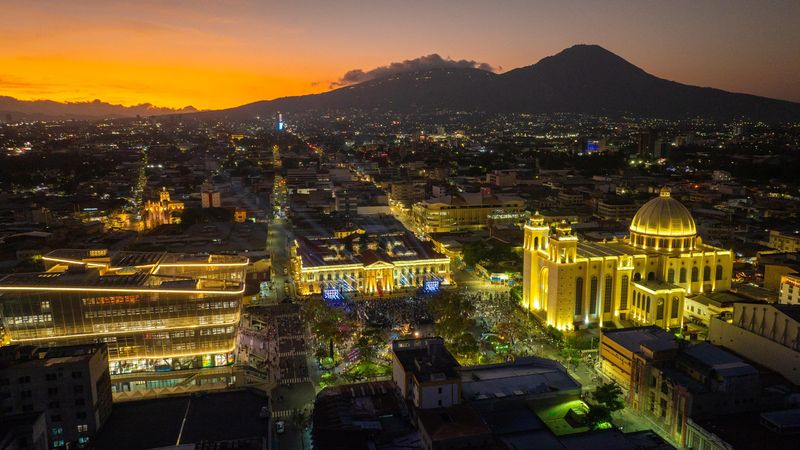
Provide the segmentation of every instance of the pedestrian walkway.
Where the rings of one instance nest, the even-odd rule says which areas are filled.
[[[282,379],[280,380],[280,384],[282,385],[297,384],[310,381],[310,379],[307,375],[306,377],[298,377]]]
[[[290,417],[294,411],[295,410],[283,410],[279,411],[273,411],[272,415],[273,419],[286,418]]]

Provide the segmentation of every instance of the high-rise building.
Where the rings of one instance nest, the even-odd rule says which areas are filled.
[[[285,130],[285,124],[283,120],[282,113],[278,112],[275,125],[276,129],[276,131],[281,132]]]
[[[9,274],[0,278],[0,318],[8,341],[13,344],[44,346],[58,346],[102,342],[108,345],[109,364],[115,393],[124,396],[129,392],[182,387],[189,389],[204,384],[225,383],[226,370],[213,370],[214,377],[200,369],[232,366],[248,258],[214,255],[197,256],[159,252],[108,252],[104,250],[56,250],[44,256],[46,272]]]
[[[43,411],[49,448],[59,450],[70,448],[90,448],[94,437],[111,413],[112,399],[108,352],[105,344],[87,344],[78,346],[44,347],[13,345],[0,348],[0,423],[12,415]]]
[[[201,204],[202,208],[218,208],[222,206],[221,198],[221,194],[219,190],[215,189],[214,186],[209,183],[204,183],[201,188]]]
[[[656,152],[657,150],[656,145],[658,138],[658,133],[654,130],[644,130],[639,133],[638,152],[639,157],[643,159],[652,159],[657,157]]]

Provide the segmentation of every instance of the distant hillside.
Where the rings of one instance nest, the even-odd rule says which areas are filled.
[[[272,114],[278,111],[327,110],[354,108],[404,111],[446,109],[475,110],[494,112],[523,112],[542,113],[559,112],[673,118],[698,116],[723,120],[740,117],[773,121],[787,121],[800,120],[800,104],[750,95],[733,93],[711,88],[691,86],[655,77],[605,49],[595,45],[576,45],[533,65],[498,74],[472,68],[451,68],[402,73],[385,78],[372,80],[320,94],[281,98],[269,101],[261,101],[229,109],[199,113],[200,117],[243,119]]]
[[[28,120],[79,119],[90,119],[147,116],[196,112],[196,109],[190,106],[182,109],[160,108],[147,103],[128,107],[120,105],[111,104],[97,100],[90,102],[69,102],[65,103],[46,100],[25,101],[5,96],[0,96],[0,121],[7,121],[10,117],[11,121]]]

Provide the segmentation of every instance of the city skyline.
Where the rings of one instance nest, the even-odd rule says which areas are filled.
[[[767,6],[738,2],[672,3],[666,6],[619,1],[598,5],[577,1],[564,4],[508,2],[495,6],[469,2],[453,6],[442,2],[401,9],[379,2],[363,8],[355,3],[294,5],[240,1],[223,4],[195,3],[118,2],[111,5],[87,2],[67,6],[49,2],[5,4],[0,61],[0,94],[24,100],[89,101],[96,99],[126,105],[145,103],[176,108],[190,105],[200,109],[219,109],[277,97],[323,92],[361,78],[344,76],[434,54],[462,63],[502,72],[532,64],[576,43],[599,44],[654,75],[679,82],[800,102],[800,85],[793,76],[800,68],[793,46],[800,38],[800,32],[791,24],[800,7],[794,2],[773,2]]]

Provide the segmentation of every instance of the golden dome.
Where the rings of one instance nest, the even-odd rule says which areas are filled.
[[[677,200],[671,197],[669,189],[665,187],[661,189],[660,196],[645,203],[636,213],[629,228],[632,235],[661,238],[680,238],[695,237],[697,233],[695,223],[688,209]]]

